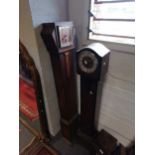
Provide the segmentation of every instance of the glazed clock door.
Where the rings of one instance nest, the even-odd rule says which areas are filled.
[[[85,51],[80,54],[79,53],[79,58],[78,62],[79,60],[79,65],[82,71],[89,74],[95,72],[96,68],[97,70],[98,64],[98,60],[94,53],[91,52],[86,50],[87,51]]]

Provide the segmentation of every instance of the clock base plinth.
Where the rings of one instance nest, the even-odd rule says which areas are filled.
[[[72,144],[72,141],[75,135],[76,131],[78,127],[78,118],[79,118],[78,114],[76,115],[72,118],[73,119],[68,120],[61,118],[60,123],[61,127],[61,131],[63,136],[68,143],[71,144]]]

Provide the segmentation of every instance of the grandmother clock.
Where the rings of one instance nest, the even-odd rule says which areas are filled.
[[[76,82],[75,61],[74,35],[73,22],[58,22],[56,23],[49,23],[43,24],[43,28],[41,34],[43,40],[48,51],[50,55],[51,61],[53,68],[54,76],[55,80],[58,99],[59,106],[60,110],[61,118],[60,122],[61,126],[61,130],[64,137],[70,142],[71,142],[73,136],[73,132],[75,135],[75,131],[77,127],[78,114],[77,107],[77,103]]]
[[[81,76],[81,108],[80,121],[80,125],[78,133],[78,135],[89,149],[91,150],[91,154],[94,155],[113,155],[110,153],[115,153],[116,151],[117,145],[117,141],[113,136],[106,132],[107,131],[101,130],[99,133],[95,128],[95,111],[96,103],[97,89],[98,81],[100,80],[100,76],[102,75],[102,79],[104,79],[108,69],[110,50],[108,49],[103,45],[99,43],[93,43],[82,49],[78,51],[77,56],[77,68],[78,72]]]
[[[97,92],[97,86],[99,79],[100,81],[101,68],[102,70],[102,76],[105,76],[106,73],[108,68],[109,58],[110,51],[103,45],[99,43],[94,43],[80,50],[79,51],[77,54],[77,66],[78,72],[81,76],[81,105],[80,124],[80,130],[84,133],[89,136],[93,136],[93,135],[95,131],[94,123],[95,111],[96,100]]]

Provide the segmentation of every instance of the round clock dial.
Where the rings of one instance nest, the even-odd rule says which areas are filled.
[[[78,59],[79,63],[78,61],[80,69],[84,72],[89,74],[94,72],[96,69],[98,65],[98,60],[95,54],[89,51],[84,51],[80,53]]]

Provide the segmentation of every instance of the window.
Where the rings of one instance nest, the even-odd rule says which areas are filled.
[[[134,11],[135,1],[133,0],[91,0],[91,6],[89,14],[90,14],[89,25],[89,39],[93,40],[106,41],[118,43],[135,45],[134,44],[135,38],[134,26],[135,22]]]

